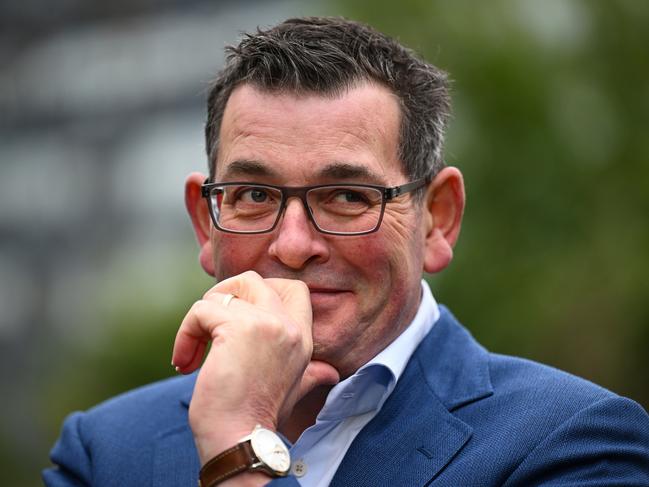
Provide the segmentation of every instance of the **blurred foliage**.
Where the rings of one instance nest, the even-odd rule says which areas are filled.
[[[437,298],[448,305],[487,347],[494,351],[525,356],[576,373],[649,406],[649,134],[649,29],[649,4],[645,2],[526,1],[454,2],[411,0],[398,3],[381,0],[373,2],[345,1],[346,16],[367,22],[396,37],[451,74],[455,111],[448,138],[446,161],[463,169],[468,199],[463,231],[452,266],[441,274],[430,278]]]
[[[46,434],[49,448],[58,436],[64,418],[73,411],[87,409],[109,398],[142,385],[176,375],[171,365],[172,346],[177,329],[188,309],[213,283],[213,279],[203,273],[198,263],[196,245],[185,247],[177,262],[161,265],[162,272],[148,271],[144,274],[170,280],[171,284],[163,293],[156,283],[143,283],[140,269],[127,270],[120,266],[115,267],[106,277],[106,288],[97,291],[97,301],[93,304],[100,316],[94,326],[111,325],[97,331],[92,337],[75,341],[62,337],[60,342],[49,344],[52,349],[63,351],[44,373],[37,389],[41,391],[44,403],[34,420]],[[18,477],[9,485],[30,485],[35,475],[28,478]],[[0,457],[6,450],[8,459],[14,454],[9,445],[3,445],[0,440]],[[39,469],[48,466],[45,449],[38,460]],[[8,472],[20,475],[19,471],[10,468]]]
[[[649,43],[649,2],[524,1],[456,2],[413,0],[364,2],[352,0],[329,12],[364,21],[396,37],[451,74],[455,110],[448,137],[447,160],[465,173],[468,203],[462,234],[451,269],[430,278],[437,300],[447,304],[489,350],[537,359],[587,378],[649,406],[649,219],[649,123],[649,57],[645,51]],[[173,374],[169,362],[173,336],[187,308],[210,284],[191,273],[177,299],[161,308],[127,299],[104,318],[113,324],[94,345],[64,349],[64,359],[43,374],[47,409],[39,419],[54,442],[63,417],[72,410],[86,408],[118,392]],[[138,295],[139,289],[125,287],[124,295]]]
[[[52,434],[57,435],[63,418],[72,411],[87,409],[108,398],[142,385],[176,375],[171,364],[172,347],[177,330],[188,309],[213,283],[213,279],[199,274],[197,259],[183,259],[184,263],[191,262],[196,268],[184,272],[177,268],[169,273],[175,281],[175,294],[171,299],[160,300],[146,291],[134,280],[124,279],[128,283],[116,297],[123,306],[105,310],[101,321],[112,325],[94,336],[92,341],[65,345],[70,356],[52,365],[49,373],[59,379],[55,382],[46,377],[42,385],[46,397],[50,398],[47,410],[41,419],[44,425]],[[101,309],[103,305],[99,301],[96,306]],[[116,282],[119,276],[111,276]]]

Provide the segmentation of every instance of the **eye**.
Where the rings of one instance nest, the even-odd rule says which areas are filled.
[[[266,201],[269,195],[262,189],[258,188],[251,188],[251,189],[244,191],[241,197],[242,199],[249,198],[253,201],[259,203]]]
[[[367,203],[368,201],[367,197],[360,191],[356,191],[349,189],[338,190],[332,197],[332,202],[341,203]]]
[[[245,203],[265,203],[272,199],[272,196],[268,190],[264,188],[260,187],[248,187],[250,188],[241,189],[237,192],[236,196],[236,200]]]
[[[311,191],[309,195],[311,207],[317,212],[325,212],[329,215],[350,216],[358,216],[380,204],[381,200],[381,193],[372,188],[343,186],[335,186],[331,187],[327,186]]]

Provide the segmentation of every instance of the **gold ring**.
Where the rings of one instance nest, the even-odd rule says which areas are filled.
[[[229,293],[224,296],[222,304],[227,307],[230,303],[235,297],[233,294]]]

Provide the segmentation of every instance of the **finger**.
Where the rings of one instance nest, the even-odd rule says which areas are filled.
[[[233,319],[232,311],[218,302],[205,300],[199,300],[192,306],[179,327],[175,340],[172,355],[172,362],[181,373],[190,373],[199,367],[208,343],[215,335],[215,331],[218,326]],[[226,296],[222,295],[221,301]]]
[[[222,281],[209,290],[206,294],[205,299],[211,299],[214,295],[218,296],[223,293],[229,293],[249,303],[266,307],[271,309],[275,309],[281,305],[281,300],[276,291],[270,286],[265,281],[259,274],[253,271],[248,271]]]
[[[183,374],[189,374],[198,369],[201,363],[208,345],[207,341],[200,340],[192,343],[184,342],[184,344],[178,347],[179,352],[176,352],[176,347],[174,347],[174,351],[172,365],[174,365],[177,372]],[[192,357],[188,360],[187,365],[176,365],[176,363],[183,363],[184,357]]]

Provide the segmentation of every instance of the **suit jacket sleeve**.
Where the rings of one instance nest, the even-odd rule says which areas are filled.
[[[649,426],[646,413],[638,404],[626,398],[612,397],[597,402],[573,415],[549,435],[529,454],[508,479],[504,486],[533,485],[610,486],[649,486]]]
[[[91,466],[91,461],[82,438],[81,429],[84,413],[77,412],[70,415],[64,423],[61,435],[51,452],[50,457],[55,466],[43,471],[43,481],[47,487],[76,487],[92,485]]]

